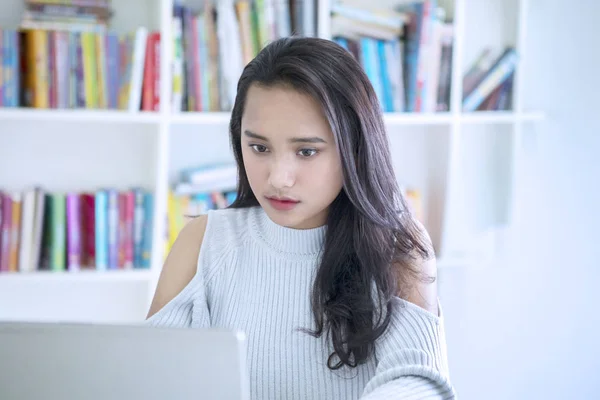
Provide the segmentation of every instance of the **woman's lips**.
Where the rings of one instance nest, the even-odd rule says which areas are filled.
[[[267,199],[273,208],[280,211],[288,211],[293,209],[299,202],[299,201],[291,199],[285,198],[267,197]]]

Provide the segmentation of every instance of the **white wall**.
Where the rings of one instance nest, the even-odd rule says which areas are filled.
[[[517,221],[512,237],[517,250],[511,257],[511,262],[497,269],[485,270],[441,270],[440,288],[446,319],[451,372],[461,400],[487,399],[598,399],[600,360],[599,330],[600,278],[600,249],[598,229],[600,225],[600,190],[598,186],[600,174],[600,118],[596,113],[600,81],[597,71],[600,64],[599,26],[600,2],[584,0],[571,4],[565,0],[530,0],[529,26],[527,47],[529,67],[525,84],[526,106],[547,111],[547,122],[526,127],[523,142],[525,152],[518,190]]]

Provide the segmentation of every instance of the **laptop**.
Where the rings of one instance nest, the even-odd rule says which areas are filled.
[[[0,398],[4,400],[107,400],[190,399],[249,400],[249,381],[246,369],[246,338],[242,332],[212,329],[187,329],[151,327],[146,325],[103,325],[71,323],[16,322],[0,322]]]

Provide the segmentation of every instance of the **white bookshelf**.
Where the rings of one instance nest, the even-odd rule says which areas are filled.
[[[19,283],[23,282],[40,283],[64,282],[77,283],[84,283],[88,282],[97,283],[128,282],[137,282],[148,283],[152,278],[152,271],[141,269],[133,269],[135,270],[115,271],[110,270],[106,271],[85,270],[76,272],[70,271],[58,272],[46,271],[40,271],[29,273],[8,273],[2,276],[2,281],[9,283]]]
[[[0,109],[0,121],[26,121],[71,123],[76,122],[88,122],[110,124],[132,124],[147,125],[152,124],[157,125],[163,122],[169,125],[218,125],[227,127],[231,114],[227,112],[186,113],[162,115],[158,113],[146,112],[133,112],[102,110],[46,110],[24,109]],[[510,111],[483,111],[472,113],[452,113],[448,112],[436,113],[384,113],[384,120],[389,127],[400,125],[452,125],[456,118],[460,124],[508,124],[520,122],[529,122],[542,121],[546,116],[540,112],[533,112],[517,113]]]
[[[0,110],[0,120],[4,122],[12,121],[21,122],[25,121],[38,122],[48,122],[71,123],[73,122],[115,124],[124,123],[145,125],[148,124],[158,124],[161,120],[161,115],[157,113],[145,112],[131,113],[131,112],[107,110],[92,110],[30,109],[14,109],[6,108]]]
[[[161,111],[155,113],[94,110],[60,110],[0,109],[0,187],[9,190],[19,190],[38,183],[51,191],[87,190],[110,185],[120,189],[142,184],[155,192],[152,264],[150,270],[62,273],[0,274],[0,318],[88,320],[99,322],[142,320],[145,315],[162,267],[167,193],[170,181],[180,168],[197,164],[233,160],[228,139],[229,112],[193,113],[171,113],[167,101],[161,101]],[[493,249],[502,244],[502,227],[511,224],[512,189],[518,174],[521,135],[525,126],[545,119],[544,111],[526,108],[522,90],[524,77],[517,72],[513,97],[513,111],[464,113],[460,112],[462,75],[484,45],[517,45],[523,63],[527,62],[525,43],[527,0],[441,0],[455,20],[451,112],[431,114],[388,113],[384,116],[390,139],[395,169],[401,183],[419,187],[425,199],[426,224],[436,247],[439,268],[477,268],[491,264],[496,254]],[[161,99],[170,99],[171,16],[172,0],[133,0],[129,2],[113,1],[115,11],[114,28],[119,31],[130,31],[141,25],[161,31]],[[7,0],[0,18],[1,26],[17,27],[22,11],[21,0]],[[318,3],[319,36],[329,38],[329,12],[331,0]],[[379,4],[396,4],[407,1],[379,0]],[[188,0],[188,4],[202,4],[201,0]],[[86,306],[94,315],[85,315]]]

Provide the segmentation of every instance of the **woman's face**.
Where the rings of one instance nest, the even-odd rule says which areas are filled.
[[[241,123],[241,143],[243,159],[248,180],[255,197],[273,222],[283,226],[299,229],[314,228],[325,224],[329,206],[341,191],[343,183],[343,177],[340,159],[331,129],[318,103],[308,96],[292,89],[281,86],[267,87],[252,85],[248,91]]]

